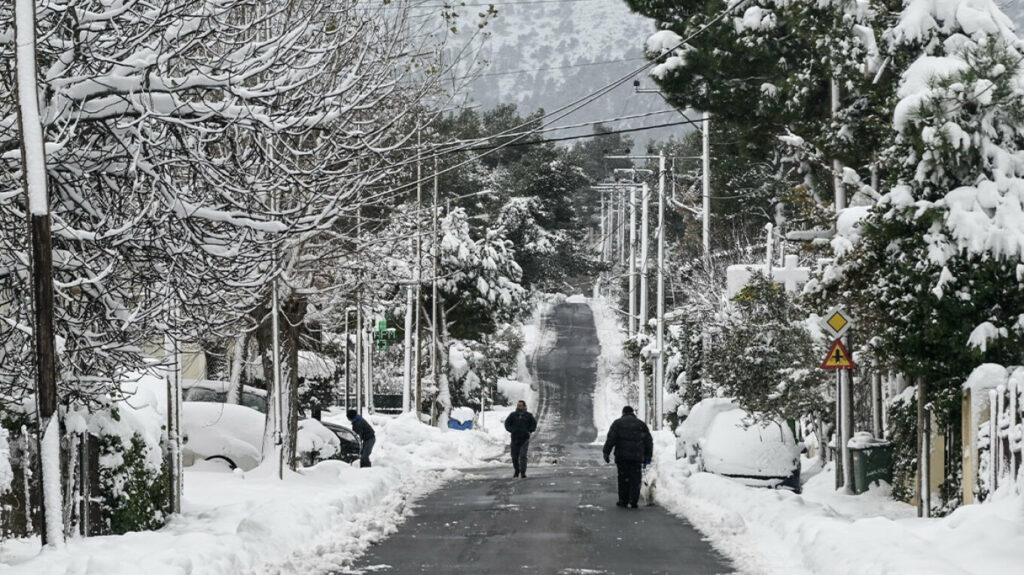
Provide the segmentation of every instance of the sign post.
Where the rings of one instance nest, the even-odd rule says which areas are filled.
[[[853,407],[850,377],[850,370],[857,368],[843,340],[849,330],[856,320],[840,306],[834,306],[825,313],[820,323],[824,331],[832,336],[834,340],[821,365],[821,369],[837,371],[836,396],[836,420],[838,447],[841,455],[836,467],[836,488],[843,486],[848,494],[852,494],[854,489],[852,454],[848,445],[853,433]]]

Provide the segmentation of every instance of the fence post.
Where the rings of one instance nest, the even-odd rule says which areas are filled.
[[[997,397],[996,440],[998,448],[998,461],[997,474],[1001,474],[1005,472],[1012,448],[1009,444],[1009,433],[1004,441],[1002,434],[1003,423],[1005,422],[1007,417],[1006,410],[1006,387],[1001,385],[997,389]]]
[[[998,486],[998,473],[997,469],[998,465],[998,430],[997,391],[994,389],[989,389],[989,455],[988,482],[989,494],[994,493]]]
[[[930,517],[930,468],[929,445],[929,429],[927,413],[925,407],[927,384],[925,378],[918,376],[917,381],[917,390],[918,470],[917,476],[918,492],[918,517]]]
[[[975,489],[978,479],[977,473],[978,467],[977,462],[978,458],[977,445],[977,430],[975,426],[972,399],[973,395],[971,388],[965,388],[962,392],[961,407],[962,416],[961,420],[962,470],[962,500],[964,504],[973,504],[975,497]]]
[[[871,387],[872,407],[871,411],[872,417],[872,427],[873,435],[877,438],[882,438],[884,433],[883,426],[883,416],[882,377],[880,372],[876,369],[871,372]]]
[[[81,471],[79,479],[79,487],[80,499],[79,503],[80,511],[80,521],[79,528],[80,534],[84,537],[90,536],[90,510],[89,506],[91,497],[90,486],[90,475],[91,471],[90,458],[90,434],[87,432],[82,435],[82,440],[80,446],[80,452]]]
[[[1021,422],[1021,405],[1019,396],[1020,390],[1020,386],[1017,381],[1012,381],[1010,388],[1010,418],[1009,422],[1011,431]],[[1012,462],[1010,472],[1016,484],[1016,489],[1019,494],[1023,485],[1018,481],[1022,459],[1024,456],[1024,437],[1019,444],[1020,449],[1014,451],[1011,444],[1011,450]]]

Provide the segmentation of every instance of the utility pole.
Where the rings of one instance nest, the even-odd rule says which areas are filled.
[[[619,264],[623,266],[626,264],[626,245],[625,247],[626,233],[625,224],[627,199],[625,194],[621,193],[619,196],[619,220],[618,231],[619,253]]]
[[[710,196],[711,192],[710,141],[711,117],[709,112],[705,111],[702,117],[703,121],[702,142],[702,245],[706,256],[710,253]]]
[[[630,339],[635,337],[637,332],[637,303],[636,299],[637,281],[637,192],[637,186],[633,185],[630,189],[629,209],[630,215],[629,244],[629,323],[628,331]]]
[[[366,342],[364,347],[366,356],[364,365],[365,373],[364,379],[365,383],[364,397],[364,401],[367,413],[374,413],[373,394],[373,356],[374,350],[373,329],[374,319],[370,318],[365,334]]]
[[[665,228],[664,206],[665,202],[665,180],[666,160],[663,150],[659,158],[659,187],[658,210],[658,223],[657,270],[656,335],[657,355],[655,367],[654,396],[654,426],[656,430],[661,429],[664,415],[663,411],[665,366],[664,353],[664,288],[665,248],[664,244]]]
[[[853,489],[853,472],[852,453],[849,448],[848,443],[852,436],[854,419],[851,384],[849,370],[839,370],[839,383],[837,397],[837,413],[840,418],[837,423],[844,483],[847,492],[851,493]],[[846,209],[846,195],[842,179],[843,166],[838,159],[833,159],[833,178],[835,201],[834,207],[837,220],[842,210]],[[837,117],[841,109],[841,88],[837,77],[832,77],[830,85],[831,99],[831,111],[833,117]],[[852,349],[847,339],[846,344],[848,349]]]
[[[352,355],[350,351],[351,341],[350,328],[351,322],[349,314],[354,309],[350,308],[346,308],[345,313],[345,344],[344,348],[345,358],[345,384],[344,407],[347,412],[351,407],[351,380],[350,376],[351,372],[350,366]]]
[[[361,267],[363,262],[359,262],[360,269],[358,276],[356,294],[356,347],[355,351],[356,361],[356,409],[361,415],[363,408],[363,391],[364,372],[363,363],[363,324],[362,301],[362,284],[363,276]],[[361,206],[357,206],[356,235],[359,252],[362,253],[361,236]]]
[[[34,308],[34,344],[37,393],[37,446],[40,454],[41,502],[42,510],[41,541],[44,546],[59,547],[64,541],[60,460],[60,428],[57,410],[56,359],[54,325],[54,310],[51,221],[47,185],[44,134],[41,124],[37,82],[35,4],[33,0],[17,0],[15,4],[15,43],[19,131],[21,135],[21,167],[29,215],[28,230],[31,249],[32,297]]]
[[[422,371],[421,367],[422,357],[422,325],[421,321],[422,303],[422,211],[422,150],[419,129],[417,131],[416,193],[417,197],[416,208],[416,301],[415,324],[416,340],[414,361],[416,382],[415,397],[415,409],[417,417],[422,406]]]
[[[413,317],[416,313],[414,306],[414,286],[410,283],[407,287],[407,302],[404,326],[404,367],[403,390],[403,403],[402,405],[403,413],[410,411],[411,407],[412,383],[412,362],[413,354],[412,350],[413,336],[412,330],[413,326]],[[410,239],[410,244],[414,241]]]
[[[438,162],[436,154],[434,158],[433,183],[432,251],[432,264],[433,268],[432,279],[432,323],[431,327],[432,335],[431,371],[433,384],[437,390],[436,393],[440,393],[439,369],[440,355],[440,348],[438,338],[438,289],[437,280],[439,275],[438,224],[439,195],[438,176]],[[431,407],[431,424],[436,426],[437,422],[436,408]]]
[[[648,266],[649,244],[649,187],[645,181],[642,185],[642,194],[640,276],[640,293],[639,326],[638,335],[642,336],[646,335],[648,315]],[[638,366],[639,409],[638,414],[642,421],[647,421],[647,381],[644,363],[641,356]]]
[[[651,421],[656,429],[660,429],[663,415],[664,401],[664,290],[665,248],[664,243],[665,221],[664,209],[666,184],[665,179],[667,158],[662,150],[657,156],[605,156],[610,159],[649,160],[657,159],[659,163],[658,200],[658,219],[657,226],[658,244],[657,265],[656,338],[654,354],[655,368],[652,408],[653,414]],[[647,329],[648,298],[647,273],[649,250],[649,189],[646,181],[642,186],[641,242],[639,328],[636,334],[645,334]],[[634,336],[633,323],[636,316],[634,291],[635,253],[635,187],[631,192],[630,235],[630,336]],[[638,416],[646,421],[647,405],[646,375],[642,359],[638,365],[638,386],[640,390],[640,400]],[[634,168],[626,171],[642,171]]]

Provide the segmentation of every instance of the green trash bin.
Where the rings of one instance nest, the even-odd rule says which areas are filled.
[[[869,433],[862,432],[855,435],[848,444],[852,455],[853,463],[854,491],[857,495],[866,492],[872,484],[884,481],[891,484],[893,475],[892,445],[886,441],[872,437]]]

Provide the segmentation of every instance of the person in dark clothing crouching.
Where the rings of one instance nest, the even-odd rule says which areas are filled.
[[[352,429],[361,438],[360,463],[360,467],[371,467],[370,457],[375,441],[375,433],[371,425],[355,410],[348,410],[346,414],[348,419],[352,424]]]
[[[534,416],[528,412],[525,401],[519,401],[515,410],[506,417],[505,428],[511,435],[511,454],[514,470],[514,477],[526,478],[528,448],[531,434],[536,430],[537,422]]]
[[[610,454],[614,448],[618,479],[618,506],[637,508],[639,499],[642,476],[642,467],[649,464],[653,455],[653,439],[647,425],[636,417],[632,407],[627,406],[622,409],[622,417],[614,421],[610,427],[603,449],[605,463],[610,463]]]

